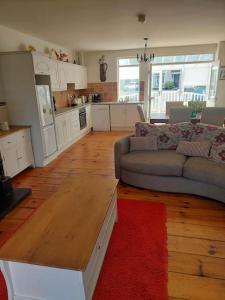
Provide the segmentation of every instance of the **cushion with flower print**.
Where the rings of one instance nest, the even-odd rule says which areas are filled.
[[[212,145],[210,155],[210,159],[215,160],[213,161],[225,163],[225,128],[220,128],[216,131],[218,132],[213,136],[212,143]]]
[[[193,132],[191,140],[194,141],[199,141],[197,142],[204,141],[208,141],[212,142],[212,141],[216,135],[217,136],[219,132],[220,134],[221,127],[213,125],[205,124],[201,123],[197,123],[193,128]]]
[[[190,140],[191,138],[193,126],[192,124],[188,122],[184,122],[175,124],[169,124],[159,125],[151,124],[143,122],[137,122],[135,126],[136,128],[136,136],[147,136],[152,135],[157,137],[158,150],[159,149],[176,149],[179,142],[179,141],[184,140]]]

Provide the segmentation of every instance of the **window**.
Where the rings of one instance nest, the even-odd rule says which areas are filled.
[[[124,58],[118,60],[118,64],[119,94],[119,99],[126,101],[133,102],[139,100],[139,65],[136,58]]]
[[[214,60],[214,55],[213,53],[209,53],[207,54],[202,54],[186,55],[168,56],[156,56],[153,62],[153,64],[161,64],[178,63],[183,63],[202,62],[210,62]]]

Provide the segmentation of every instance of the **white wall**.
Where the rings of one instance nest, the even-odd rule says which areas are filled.
[[[25,34],[3,26],[0,26],[0,52],[15,51],[21,50],[25,50],[27,45],[33,45],[36,49],[36,50],[40,52],[47,53],[53,48],[58,51],[60,49],[65,52],[69,55],[70,61],[72,61],[74,56],[74,51],[71,49],[67,49],[59,45],[56,45],[50,42],[39,39],[30,35]]]
[[[89,52],[84,53],[84,61],[88,68],[88,82],[92,83],[96,83],[100,82],[99,73],[99,65],[98,61],[101,56],[105,54],[105,58],[108,65],[107,76],[107,82],[117,82],[117,58],[123,57],[136,56],[138,49],[133,49],[131,50],[105,51]],[[186,54],[205,53],[216,52],[217,48],[217,44],[207,44],[205,45],[182,46],[172,47],[154,48],[150,50],[156,54],[154,55],[173,55]],[[142,74],[140,74],[140,80],[145,80],[142,78]]]
[[[221,107],[219,106],[225,107],[225,80],[218,80],[217,93],[216,106]],[[223,41],[219,43],[218,52],[218,59],[220,63],[220,66],[225,66],[225,41]]]

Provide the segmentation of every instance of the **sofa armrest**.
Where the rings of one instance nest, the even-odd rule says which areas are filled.
[[[128,153],[130,148],[130,142],[129,137],[133,135],[129,135],[129,136],[124,137],[120,139],[117,141],[116,142],[114,146],[114,152],[115,170],[115,177],[118,179],[120,179],[120,159],[122,155]]]

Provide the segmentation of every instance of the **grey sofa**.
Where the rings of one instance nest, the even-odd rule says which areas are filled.
[[[177,154],[175,150],[139,151],[130,152],[129,136],[122,138],[115,143],[114,152],[115,150],[115,176],[123,182],[134,186],[149,189],[167,192],[186,193],[199,195],[221,201],[225,203],[225,164],[215,162],[205,158],[195,157],[187,157],[181,154]]]

